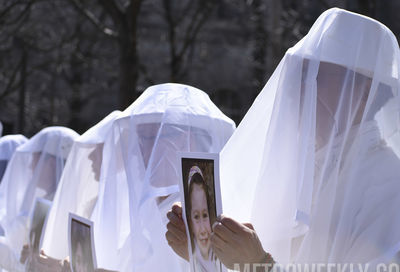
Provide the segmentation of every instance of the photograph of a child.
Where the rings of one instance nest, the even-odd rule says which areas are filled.
[[[95,272],[95,264],[93,248],[92,241],[92,225],[90,221],[84,219],[71,214],[70,217],[70,258],[71,270],[74,272]]]
[[[45,199],[39,198],[37,198],[35,204],[32,217],[29,235],[29,239],[30,247],[31,248],[33,253],[38,254],[40,249],[40,245],[42,233],[46,220],[48,214],[51,207],[51,201]]]
[[[182,173],[186,222],[189,230],[191,254],[191,268],[196,272],[202,272],[221,271],[220,263],[213,252],[211,246],[210,240],[212,231],[211,226],[216,221],[217,212],[214,167],[214,160],[210,159],[188,158],[182,157]]]

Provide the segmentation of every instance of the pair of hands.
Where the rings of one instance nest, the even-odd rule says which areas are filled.
[[[211,244],[214,252],[222,263],[229,269],[234,269],[236,263],[243,267],[243,264],[264,263],[269,262],[267,253],[264,251],[260,241],[253,227],[250,223],[240,223],[226,216],[220,216],[212,227],[213,232],[211,236]],[[185,226],[182,217],[182,208],[180,203],[175,203],[167,214],[169,221],[167,225],[166,239],[173,250],[181,257],[189,261],[187,238]]]
[[[34,254],[31,250],[28,245],[24,245],[21,253],[20,262],[27,265],[29,271],[53,272],[57,271],[58,272],[65,272],[70,271],[70,265],[68,259],[62,260],[55,259],[47,256],[42,250],[39,255]]]
[[[32,269],[30,271],[53,272],[71,272],[69,258],[62,260],[55,259],[48,256],[42,250],[39,255],[35,255],[30,249],[28,245],[24,245],[24,246],[21,252],[20,262],[24,264],[28,261],[27,265]],[[94,271],[99,272],[118,272],[116,271],[107,270],[99,268]]]

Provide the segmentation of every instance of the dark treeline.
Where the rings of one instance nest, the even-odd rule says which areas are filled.
[[[373,17],[386,24],[398,36],[400,32],[400,22],[396,16],[400,11],[400,1],[355,0],[129,0],[2,0],[0,4],[0,120],[4,126],[4,133],[23,133],[30,136],[45,126],[64,125],[82,133],[114,109],[122,110],[136,99],[144,89],[153,84],[169,82],[177,82],[191,85],[206,91],[212,99],[224,112],[238,123],[273,71],[287,49],[304,36],[320,13],[331,7],[337,6]]]

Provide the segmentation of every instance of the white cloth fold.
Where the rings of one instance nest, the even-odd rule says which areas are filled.
[[[98,197],[100,172],[102,161],[103,145],[114,121],[120,112],[114,111],[79,137],[75,139],[71,151],[60,180],[49,215],[44,235],[42,247],[44,251],[48,256],[62,260],[69,255],[68,246],[68,216],[70,212],[86,218],[90,219]]]

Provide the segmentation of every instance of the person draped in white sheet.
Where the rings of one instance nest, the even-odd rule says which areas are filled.
[[[103,145],[112,124],[121,111],[114,111],[79,137],[75,139],[70,152],[68,160],[64,168],[53,202],[43,234],[42,250],[41,254],[35,256],[36,260],[32,265],[33,269],[39,270],[44,269],[51,271],[69,270],[69,263],[64,261],[69,254],[68,245],[68,217],[70,212],[86,218],[90,219],[97,201],[99,186],[100,173],[102,162]],[[24,254],[29,254],[30,250],[26,249]]]
[[[384,25],[370,18],[335,8],[323,13],[303,39],[288,51],[244,118],[236,131],[221,153],[221,189],[224,213],[233,217],[222,216],[213,227],[212,246],[217,256],[227,267],[244,269],[245,264],[257,263],[274,265],[275,261],[281,265],[292,263],[307,265],[314,264],[339,264],[352,263],[369,264],[370,271],[375,271],[378,263],[399,263],[400,237],[400,219],[397,208],[400,204],[400,162],[399,81],[400,61],[399,46],[393,33]],[[181,209],[175,205],[172,213],[178,215]],[[251,221],[253,225],[239,223]]]
[[[18,262],[23,245],[28,243],[28,234],[29,218],[36,198],[40,197],[52,200],[67,157],[73,141],[79,135],[71,129],[61,127],[50,127],[42,130],[25,143],[18,148],[12,157],[7,168],[0,185],[0,224],[6,233],[1,242],[0,267],[12,271],[20,271],[24,267]]]
[[[8,163],[10,160],[16,149],[21,145],[25,143],[28,139],[24,136],[20,134],[15,134],[17,135],[7,135],[0,138],[0,183],[7,167]]]
[[[0,185],[3,176],[6,170],[8,164],[12,156],[17,148],[28,140],[25,136],[18,134],[16,135],[7,135],[0,138]],[[4,235],[4,231],[0,224],[0,237]]]
[[[91,216],[98,197],[99,187],[100,171],[102,162],[103,144],[113,122],[120,112],[114,111],[75,140],[72,147],[69,158],[62,175],[60,181],[49,216],[44,235],[42,248],[46,255],[53,258],[63,259],[69,255],[68,248],[68,215],[70,212],[89,219]]]
[[[163,270],[174,271],[187,270],[188,266],[176,256],[168,246],[164,236],[166,229],[166,213],[173,202],[179,200],[179,161],[177,157],[177,151],[196,152],[219,152],[234,131],[235,124],[218,109],[204,92],[191,86],[169,83],[148,87],[136,101],[121,114],[113,125],[112,135],[104,142],[103,163],[109,167],[102,169],[100,181],[102,190],[96,209],[97,215],[92,218],[95,222],[96,250],[100,266],[109,269],[123,271],[159,271]],[[113,253],[114,248],[118,248],[118,252]]]

